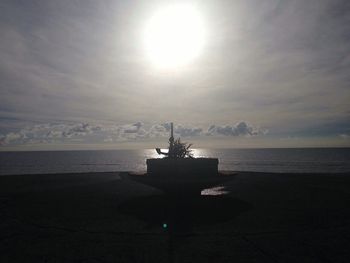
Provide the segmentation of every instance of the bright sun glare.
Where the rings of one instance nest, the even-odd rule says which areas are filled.
[[[200,54],[204,44],[204,26],[199,13],[197,9],[193,6],[185,4],[162,7],[154,14],[146,25],[144,37],[145,47],[148,56],[153,65],[159,68],[174,68],[188,64],[191,61]]]

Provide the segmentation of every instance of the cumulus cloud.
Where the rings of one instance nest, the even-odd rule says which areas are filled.
[[[267,133],[267,131],[268,130],[257,127],[255,127],[248,123],[243,121],[242,121],[230,126],[232,125],[227,125],[221,126],[211,125],[208,129],[207,133],[205,134],[212,136],[216,135],[231,136],[251,136],[262,135]]]
[[[182,137],[187,137],[198,136],[202,134],[202,128],[195,127],[195,128],[188,127],[184,127],[180,125],[175,127],[175,134],[177,134]]]
[[[175,125],[174,128],[174,136],[187,137],[199,136],[203,134],[202,133],[203,129],[198,127],[187,126],[181,125]],[[169,136],[170,128],[171,127],[170,123],[164,123],[160,124],[151,125],[153,126],[150,128],[148,133],[149,137],[164,137]]]
[[[350,139],[350,134],[340,134],[339,136],[343,139],[348,140],[346,139]]]
[[[69,123],[52,123],[38,124],[25,127],[16,131],[12,131],[0,136],[0,145],[14,145],[37,144],[78,142],[85,143],[103,143],[132,141],[159,138],[168,138],[170,130],[170,123],[166,123],[146,125],[141,122],[121,125],[115,124]],[[231,126],[228,125],[220,126],[213,125],[204,129],[200,127],[185,125],[175,125],[174,130],[175,137],[227,136],[253,136],[267,133],[263,130],[255,127],[243,121]]]
[[[122,129],[124,133],[138,133],[143,125],[141,122],[139,122],[132,124],[130,126],[130,124],[122,126],[121,129]]]
[[[164,124],[155,124],[150,127],[148,134],[150,138],[164,137],[169,135],[170,128],[170,124],[166,123]]]
[[[87,123],[80,123],[82,124],[78,124],[68,129],[68,131],[63,132],[63,134],[62,135],[69,138],[77,136],[84,136],[91,133],[93,129],[93,127]],[[58,134],[57,132],[56,130],[56,134]]]
[[[39,124],[25,127],[15,132],[10,132],[4,135],[0,136],[0,141],[2,145],[16,145],[27,144],[50,143],[54,142],[57,143],[66,143],[80,141],[85,143],[106,142],[116,142],[147,138],[149,132],[143,128],[143,123],[139,122],[136,123],[123,125],[109,124],[104,124],[76,123],[53,123]]]
[[[17,133],[11,132],[7,134],[4,139],[5,144],[7,144],[13,142],[20,141],[20,140],[25,138],[25,134],[24,136],[23,133]]]

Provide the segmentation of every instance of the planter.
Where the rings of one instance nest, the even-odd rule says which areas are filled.
[[[167,194],[178,196],[194,196],[201,195],[201,190],[212,187],[216,185],[224,183],[232,179],[232,176],[224,176],[218,173],[218,159],[214,158],[186,158],[180,159],[164,158],[162,159],[147,159],[147,173],[142,175],[129,175],[132,179],[144,184],[149,185],[162,190]]]
[[[185,158],[179,159],[165,158],[162,159],[147,159],[147,175],[151,176],[167,178],[177,179],[184,178],[190,179],[198,178],[200,181],[200,178],[211,176],[216,176],[218,173],[218,158]]]

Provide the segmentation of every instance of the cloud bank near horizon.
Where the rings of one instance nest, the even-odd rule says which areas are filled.
[[[53,123],[37,124],[32,126],[28,126],[17,131],[9,132],[0,136],[0,146],[8,146],[57,143],[110,143],[143,141],[151,139],[165,138],[169,137],[170,129],[170,123],[166,123],[146,125],[140,121],[135,123],[122,125],[110,124],[71,123]],[[224,125],[222,126],[212,125],[208,128],[197,127],[181,125],[175,125],[174,130],[174,136],[184,138],[220,137],[233,136],[242,136],[249,137],[267,134],[267,130],[252,125],[244,121],[241,121],[233,125]]]

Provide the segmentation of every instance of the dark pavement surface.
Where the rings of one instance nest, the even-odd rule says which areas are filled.
[[[228,195],[194,197],[190,198],[182,195],[176,197],[164,196],[161,191],[129,180],[121,179],[118,173],[6,176],[0,177],[0,262],[203,262],[350,262],[350,174],[281,174],[247,173],[240,172],[233,176],[232,180],[224,185]]]

